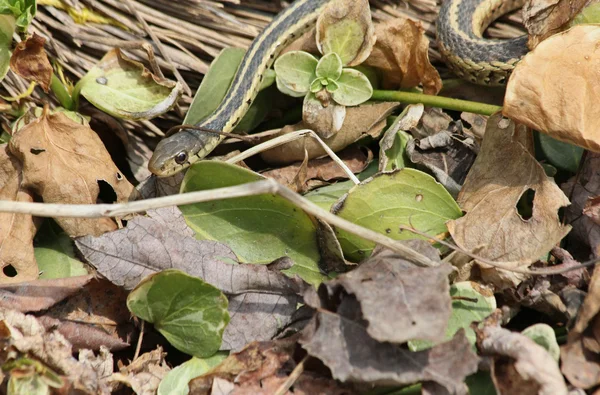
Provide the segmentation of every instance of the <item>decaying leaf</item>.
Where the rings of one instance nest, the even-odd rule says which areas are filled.
[[[303,109],[303,114],[302,118],[306,127],[312,130],[323,139],[327,139],[338,133],[344,124],[347,110],[345,106],[335,103],[327,91],[322,91],[317,93],[322,96],[327,96],[326,102],[326,106],[317,98],[316,94],[312,93],[307,94],[304,100]]]
[[[136,395],[151,395],[155,394],[161,381],[170,369],[165,360],[166,353],[159,346],[157,349],[143,354],[129,365],[120,369],[119,373],[116,373],[105,380],[113,385],[113,391],[120,387],[116,384],[122,384],[132,389]]]
[[[589,286],[588,293],[579,311],[575,325],[569,332],[567,344],[561,347],[562,372],[569,381],[571,383],[577,387],[586,389],[597,386],[600,382],[600,268],[596,266]]]
[[[358,140],[367,136],[378,137],[386,125],[386,118],[397,107],[399,103],[385,102],[371,104],[365,104],[358,107],[351,107],[346,109],[346,116],[341,129],[331,137],[323,140],[330,148],[336,152],[341,150]],[[288,143],[261,153],[262,159],[271,164],[283,165],[304,160],[304,150],[307,149],[309,159],[317,158],[326,155],[319,143],[310,138],[305,138]],[[278,134],[269,137],[272,138],[306,128],[303,122],[295,125],[283,127]]]
[[[96,66],[89,71],[78,83],[75,90],[80,89],[81,94],[96,107],[118,118],[137,120],[142,119],[150,119],[169,111],[175,104],[183,91],[181,84],[156,76],[146,69],[142,63],[133,60],[124,55],[119,49],[115,48],[107,53]]]
[[[10,59],[10,67],[12,71],[29,81],[34,81],[40,85],[46,93],[48,91],[52,76],[53,71],[44,48],[45,38],[39,35],[34,32],[33,36],[29,37],[25,40],[17,44]]]
[[[298,294],[301,284],[297,278],[289,278],[278,270],[265,265],[241,264],[232,265],[228,262],[237,262],[237,258],[227,246],[217,242],[195,239],[177,207],[148,211],[148,217],[139,216],[128,222],[127,228],[95,238],[90,236],[77,239],[76,246],[85,258],[112,282],[127,289],[131,289],[144,277],[164,269],[175,268],[202,279],[220,289],[229,299],[230,322],[225,331],[222,349],[239,349],[251,340],[268,340],[277,333],[280,328],[288,323],[300,299]]]
[[[34,255],[33,240],[36,230],[31,214],[0,213],[0,270],[0,283],[23,282],[37,279],[39,270]],[[31,194],[21,189],[23,179],[21,163],[8,153],[8,144],[0,145],[0,199],[5,200],[29,202],[33,201]]]
[[[370,56],[365,60],[364,65],[375,67],[383,72],[383,89],[411,88],[422,84],[424,93],[431,94],[437,94],[442,87],[441,79],[437,71],[430,63],[428,54],[429,46],[429,41],[421,24],[408,19],[396,18],[377,25],[375,31],[377,39]]]
[[[469,173],[458,198],[459,205],[467,213],[464,217],[448,222],[448,228],[454,240],[459,246],[484,258],[498,261],[509,262],[515,267],[527,266],[546,253],[569,232],[570,226],[561,225],[558,215],[558,210],[570,202],[551,179],[547,177],[542,167],[530,153],[532,141],[531,132],[521,125],[517,126],[511,121],[496,114],[489,118],[481,151]],[[524,278],[509,272],[483,266],[482,276],[488,281],[501,288],[515,285]],[[518,200],[530,190],[534,191],[532,214],[530,218],[522,217],[517,210]]]
[[[59,279],[41,280],[36,280],[28,282],[23,282],[16,284],[0,285],[0,308],[11,309],[21,312],[32,312],[45,310],[76,293],[92,279],[93,275],[84,275],[86,276],[71,277]]]
[[[597,105],[597,98],[600,94],[600,85],[597,72],[600,61],[600,54],[596,49],[600,36],[600,27],[596,25],[578,25],[567,31],[553,36],[544,41],[518,63],[508,83],[503,110],[504,115],[559,140],[580,146],[593,151],[600,151],[600,110]]]
[[[534,0],[525,4],[523,8],[523,23],[528,32],[528,45],[529,49],[533,49],[541,42],[547,38],[568,28],[568,24],[581,10],[588,2],[587,0]]]
[[[317,46],[322,54],[327,54],[333,52],[337,53],[341,58],[343,65],[348,66],[355,66],[361,64],[370,54],[376,39],[374,32],[368,0],[338,0],[330,3],[319,16],[316,27],[316,38]]]
[[[208,372],[192,380],[189,385],[191,395],[228,394],[250,395],[257,394],[273,394],[285,383],[296,364],[293,358],[297,347],[297,335],[290,338],[268,342],[253,342],[240,351],[231,355],[226,359]],[[305,371],[299,377],[295,378],[292,391],[285,391],[285,395],[322,394],[343,395],[350,395],[354,393],[329,378],[311,372]]]
[[[314,159],[307,162],[306,174],[303,178],[301,186],[305,191],[311,180],[331,181],[335,179],[343,179],[348,178],[346,174],[331,158],[327,157],[326,158]],[[372,158],[372,153],[369,151],[367,155],[362,150],[357,147],[350,147],[339,153],[339,156],[353,173],[359,173],[366,167]],[[302,163],[297,163],[284,167],[267,171],[260,174],[270,178],[274,179],[279,183],[294,189],[295,185],[294,181],[302,167]]]
[[[345,298],[356,299],[360,307],[360,311],[367,324],[366,329],[369,336],[380,342],[403,343],[413,339],[439,341],[443,339],[451,312],[451,303],[449,290],[448,275],[452,268],[447,264],[432,268],[417,267],[402,258],[399,254],[381,248],[374,251],[371,257],[355,269],[321,285],[318,294],[312,287],[305,292],[305,302],[316,309],[327,308],[341,299],[342,304]],[[425,241],[416,240],[405,243],[435,261],[439,261],[438,252]],[[422,292],[425,288],[432,292]]]
[[[483,328],[482,333],[481,347],[483,352],[494,356],[494,361],[492,365],[492,376],[496,387],[499,393],[504,394],[521,393],[519,394],[564,395],[569,393],[565,382],[557,363],[545,349],[526,336],[494,325],[488,325]]]
[[[45,109],[42,116],[23,127],[10,139],[9,150],[23,163],[23,186],[38,194],[47,203],[93,204],[103,197],[111,199],[108,203],[117,202],[124,202],[136,196],[135,190],[114,164],[100,139],[88,125],[75,122],[61,112],[51,113]],[[98,235],[117,228],[115,222],[110,218],[90,219],[78,219],[61,217],[56,219],[60,226],[71,236]],[[109,189],[100,197],[101,189]]]
[[[12,310],[0,309],[0,324],[1,330],[0,342],[3,351],[0,357],[5,362],[8,356],[16,357],[15,351],[36,359],[63,376],[68,383],[62,388],[67,392],[72,391],[76,392],[80,391],[85,394],[101,394],[108,393],[108,389],[99,379],[97,372],[91,369],[88,365],[78,362],[72,355],[71,344],[59,333],[52,330],[46,331],[42,325],[32,316],[26,315]]]

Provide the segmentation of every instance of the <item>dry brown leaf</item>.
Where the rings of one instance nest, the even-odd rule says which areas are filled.
[[[547,38],[568,28],[568,24],[582,9],[590,0],[533,0],[529,2],[526,2],[523,8],[523,23],[528,32],[528,46],[530,50],[535,48],[541,42]]]
[[[371,54],[363,65],[375,67],[383,72],[383,89],[411,88],[422,84],[424,93],[429,94],[436,94],[442,89],[442,82],[438,72],[430,63],[428,54],[429,46],[429,41],[421,24],[408,19],[398,18],[381,23],[376,26],[375,33],[377,40]]]
[[[509,80],[504,103],[503,114],[510,118],[565,142],[578,145],[593,151],[600,151],[600,108],[597,104],[597,99],[600,95],[600,53],[597,48],[600,37],[600,25],[580,25],[551,37],[541,43],[518,63]]]
[[[9,149],[23,164],[23,186],[37,194],[47,203],[92,204],[98,202],[101,186],[113,192],[108,195],[116,202],[125,202],[136,195],[135,190],[115,165],[96,133],[87,125],[76,122],[60,112],[51,114],[46,108],[41,116],[18,131],[9,142]],[[83,219],[61,217],[55,219],[70,236],[97,235],[118,228],[111,218]]]
[[[45,310],[77,292],[94,277],[91,275],[52,279],[40,279],[28,282],[0,286],[0,308],[12,309],[22,312],[32,312]]]
[[[328,39],[327,34],[335,31],[339,33],[339,29],[332,28],[333,24],[347,27],[351,23],[359,25],[359,30],[347,28],[345,32],[351,32],[352,37],[347,37],[348,42],[357,42],[354,48],[349,53],[340,53],[344,66],[355,66],[361,64],[370,54],[376,39],[374,32],[368,0],[337,0],[330,3],[322,12],[317,21],[316,28],[316,41],[320,52],[324,54],[329,52],[326,44]],[[346,59],[347,55],[351,59]],[[362,42],[358,43],[361,38]]]
[[[166,363],[165,359],[166,353],[159,347],[152,351],[142,354],[129,365],[121,368],[119,373],[114,374],[106,380],[114,385],[118,383],[124,384],[132,389],[136,395],[155,395],[161,381],[170,369]],[[117,386],[113,390],[119,388]]]
[[[0,269],[0,283],[14,283],[35,280],[38,276],[39,272],[33,249],[33,239],[37,229],[30,214],[19,214],[3,212],[0,216]],[[0,200],[6,200],[28,202],[32,202],[33,198],[29,193],[21,189],[22,180],[21,163],[9,154],[7,145],[0,145]],[[10,268],[14,269],[15,275]]]
[[[312,130],[323,139],[329,138],[336,134],[342,127],[345,119],[347,110],[345,106],[337,104],[331,99],[330,94],[325,90],[317,93],[320,97],[324,97],[325,105],[322,104],[320,100],[307,95],[304,101],[302,118],[307,128]]]
[[[560,224],[558,209],[569,204],[567,198],[553,181],[547,177],[542,167],[531,154],[532,139],[531,132],[522,125],[518,126],[498,113],[489,118],[481,150],[469,173],[458,198],[458,203],[466,213],[464,217],[448,222],[448,228],[454,240],[460,247],[487,259],[512,263],[513,267],[527,266],[546,253],[568,233],[571,227]],[[522,280],[524,276],[482,265],[482,277],[500,288],[514,286]],[[530,188],[534,193],[532,218],[525,219],[520,216],[516,206],[519,200]]]
[[[492,365],[492,376],[496,388],[500,394],[528,394],[551,395],[567,395],[568,391],[566,384],[557,363],[544,348],[526,336],[497,326],[486,326],[482,331],[481,347],[483,352],[495,356]]]
[[[326,181],[330,181],[336,179],[346,179],[347,175],[331,158],[327,157],[328,158],[314,159],[307,163],[306,175],[302,187],[305,188],[310,180],[316,179]],[[367,155],[359,147],[350,147],[339,153],[339,156],[353,173],[359,173],[368,165],[372,158],[372,153],[369,151]],[[297,191],[293,182],[302,168],[302,163],[296,163],[288,166],[264,172],[261,175],[274,179],[279,183],[287,186]]]
[[[18,43],[10,59],[10,67],[12,71],[29,81],[34,81],[40,85],[46,93],[48,92],[51,81],[53,71],[44,48],[45,38],[34,33],[33,36],[29,37],[24,41]]]
[[[340,151],[351,144],[366,136],[378,137],[386,126],[386,118],[400,104],[388,102],[380,102],[382,103],[365,104],[355,107],[349,107],[342,128],[333,137],[322,140],[335,152]],[[309,159],[317,158],[326,155],[319,143],[312,138],[308,137],[304,139],[297,140],[261,153],[261,158],[268,163],[278,165],[289,164],[303,160],[305,147],[308,152]],[[295,125],[289,125],[283,128],[276,134],[269,136],[272,138],[291,133],[298,130],[307,129],[303,122]]]

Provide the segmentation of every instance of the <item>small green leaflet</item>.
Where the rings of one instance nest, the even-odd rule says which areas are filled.
[[[201,359],[194,357],[169,371],[160,383],[158,389],[157,395],[172,395],[170,394],[187,395],[189,392],[188,382],[193,379],[209,371],[223,361],[227,357],[228,353],[226,352],[218,352],[218,353],[208,358]]]

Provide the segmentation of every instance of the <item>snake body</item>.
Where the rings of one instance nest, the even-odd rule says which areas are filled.
[[[440,10],[437,26],[439,47],[449,66],[461,77],[476,83],[488,85],[500,85],[504,83],[515,65],[527,51],[525,37],[509,40],[482,39],[482,33],[491,22],[500,16],[522,6],[522,0],[445,0]],[[200,129],[230,133],[246,113],[257,94],[266,70],[270,67],[278,54],[286,45],[312,27],[329,0],[296,0],[293,4],[280,13],[255,39],[246,53],[222,102],[210,116],[196,125]],[[223,139],[223,135],[195,129],[184,129],[159,142],[149,163],[149,170],[157,176],[169,176],[179,172],[193,163],[207,156]]]

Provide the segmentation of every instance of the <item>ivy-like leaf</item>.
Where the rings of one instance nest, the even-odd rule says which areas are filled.
[[[347,106],[356,106],[370,99],[373,93],[373,89],[367,77],[359,71],[351,69],[344,69],[340,77],[337,81],[338,89],[332,92],[332,98],[338,103]]]
[[[300,51],[291,51],[281,56],[275,61],[274,66],[276,77],[277,86],[283,93],[298,97],[305,95],[309,90],[312,82],[316,79],[315,71],[319,61],[312,55],[306,52]],[[293,91],[295,94],[288,93]]]

